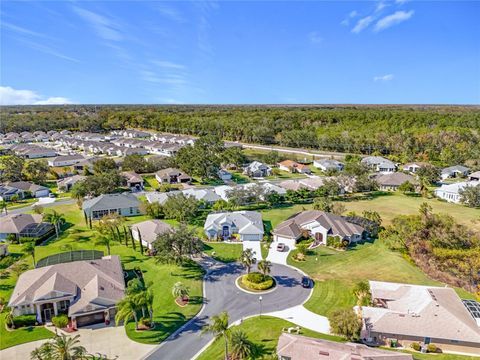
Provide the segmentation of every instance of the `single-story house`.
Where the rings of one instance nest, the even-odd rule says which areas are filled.
[[[391,161],[383,157],[379,156],[367,156],[367,157],[362,158],[361,163],[366,165],[376,172],[385,173],[391,173],[396,171],[396,164]]]
[[[37,198],[41,197],[45,197],[49,196],[50,192],[50,190],[46,187],[32,183],[32,182],[23,181],[20,181],[16,182],[10,182],[6,184],[7,186],[21,190],[26,195],[28,194],[29,196]]]
[[[52,224],[44,222],[41,214],[27,214],[21,213],[19,214],[9,214],[0,218],[0,239],[6,239],[9,234],[14,234],[18,238],[28,237],[31,238],[40,238],[47,235],[48,233],[53,232],[54,228]]]
[[[279,360],[414,360],[411,354],[402,353],[375,348],[369,347],[365,345],[356,343],[343,343],[307,337],[286,333],[282,333],[279,338],[276,350]]]
[[[52,159],[48,160],[48,165],[52,167],[58,167],[71,166],[76,164],[86,159],[85,158],[84,156],[80,154],[73,154],[71,155],[64,155],[58,156]]]
[[[344,169],[344,165],[342,162],[332,159],[320,159],[318,160],[314,160],[313,165],[313,166],[322,170],[323,171],[341,171]]]
[[[292,173],[310,174],[311,172],[310,168],[307,166],[291,160],[285,160],[283,161],[282,161],[277,164],[280,170],[286,171]]]
[[[419,169],[423,167],[429,166],[431,165],[425,162],[411,162],[413,163],[408,163],[403,165],[402,168],[403,171],[409,172],[415,174]]]
[[[205,233],[209,239],[221,239],[226,240],[231,238],[238,234],[240,241],[261,241],[263,237],[264,231],[261,213],[254,211],[236,211],[234,212],[229,212],[211,213],[208,215],[204,225],[204,229]]]
[[[469,181],[480,181],[480,171],[477,171],[472,173],[468,176]]]
[[[139,207],[142,203],[133,194],[121,193],[116,194],[103,194],[92,199],[86,200],[83,203],[82,208],[87,217],[94,219],[99,219],[108,214],[117,214],[121,216],[133,216],[141,214]]]
[[[394,172],[396,173],[380,174],[374,178],[379,185],[379,189],[385,191],[396,191],[403,183],[407,182],[417,187],[418,183],[414,176],[400,172]]]
[[[144,181],[142,176],[133,171],[125,171],[121,173],[122,176],[126,178],[127,186],[136,190],[142,190],[144,186]]]
[[[480,184],[480,181],[470,181],[466,182],[461,182],[450,184],[444,184],[439,188],[434,190],[436,196],[440,198],[449,202],[456,203],[460,203],[460,190],[468,186],[476,186]]]
[[[244,169],[243,173],[250,177],[257,178],[265,177],[271,175],[272,171],[272,168],[265,164],[258,161],[253,161],[253,162],[247,165]]]
[[[450,178],[462,177],[466,177],[467,176],[469,172],[469,168],[466,167],[461,165],[454,165],[456,166],[452,166],[442,169],[441,172],[441,178],[444,180]]]
[[[228,171],[223,169],[219,169],[221,170],[218,170],[217,174],[219,178],[220,179],[224,181],[228,181],[232,179],[232,174]]]
[[[155,173],[155,177],[158,182],[161,183],[173,184],[182,183],[189,183],[193,180],[192,179],[191,177],[180,170],[175,168],[169,168],[161,170],[160,170]]]
[[[339,237],[342,241],[345,240],[350,243],[360,241],[365,231],[363,227],[350,222],[341,216],[317,210],[310,210],[299,213],[283,222],[278,225],[273,231],[273,241],[277,243],[283,243],[293,250],[298,240],[303,237],[310,237],[314,238],[317,245],[326,245],[327,241],[327,237]]]
[[[23,199],[25,197],[25,193],[21,190],[17,188],[6,185],[0,185],[0,201],[10,201],[13,196],[17,195],[19,199]]]
[[[408,347],[413,342],[420,343],[423,347],[431,343],[436,345],[444,352],[453,352],[480,355],[480,326],[457,294],[454,289],[447,287],[423,286],[397,283],[370,281],[370,289],[373,306],[364,306],[358,311],[363,320],[363,327],[361,336],[369,341],[380,344],[388,344],[390,340],[395,340],[404,347]]]
[[[164,233],[168,232],[172,230],[172,226],[160,220],[149,220],[138,223],[131,226],[132,234],[133,238],[137,241],[142,241],[142,244],[152,251],[153,248],[153,243],[157,240],[158,236]]]
[[[66,192],[70,191],[72,188],[77,182],[85,180],[88,177],[81,175],[73,175],[57,181],[57,186],[59,190]]]
[[[90,159],[86,159],[77,163],[73,165],[73,169],[77,171],[85,171],[85,169],[88,169],[88,171],[93,172],[93,162],[98,159],[91,158]]]
[[[36,314],[38,323],[44,323],[49,321],[58,314],[66,314],[72,321],[74,328],[107,321],[113,321],[116,311],[116,304],[124,297],[125,289],[124,274],[119,256],[111,255],[96,260],[78,261],[58,264],[42,267],[27,271],[20,275],[8,304],[12,309],[15,316],[27,314]]]
[[[325,177],[309,177],[311,178],[286,180],[279,183],[279,186],[287,190],[297,191],[301,189],[306,189],[310,191],[314,191],[321,187],[324,183]]]

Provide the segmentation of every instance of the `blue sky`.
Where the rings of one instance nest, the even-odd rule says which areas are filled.
[[[0,104],[81,103],[402,103],[449,103],[480,104],[480,1],[420,1],[391,0],[383,1],[236,2],[92,1],[3,1],[1,7],[1,53]]]

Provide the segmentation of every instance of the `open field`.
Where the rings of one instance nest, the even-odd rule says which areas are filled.
[[[154,321],[158,324],[153,331],[141,332],[135,332],[133,323],[127,324],[127,335],[134,340],[150,344],[159,343],[198,312],[202,302],[202,283],[203,271],[196,265],[181,267],[173,265],[165,265],[157,263],[154,259],[140,254],[138,243],[136,250],[123,244],[114,244],[111,249],[111,253],[120,256],[125,269],[131,269],[138,267],[142,270],[146,284],[151,282],[155,294],[154,307]],[[95,231],[86,228],[82,213],[78,209],[76,205],[62,205],[54,208],[66,217],[65,231],[58,240],[52,239],[45,245],[36,247],[36,256],[37,260],[56,253],[70,250],[93,249],[107,252],[104,246],[96,245],[94,237]],[[21,330],[10,332],[5,338],[2,336],[1,348],[33,340],[44,338],[43,328],[35,328],[32,332],[36,337],[23,337],[18,335]],[[176,305],[171,290],[176,281],[182,281],[190,290],[190,304],[182,309]],[[8,299],[14,287],[16,280],[12,276],[0,280],[0,296]],[[126,225],[145,220],[147,216],[139,216],[132,218],[127,218]],[[9,251],[16,252],[21,252],[21,245],[13,245]],[[3,316],[0,320],[0,327],[4,328]],[[26,260],[32,267],[32,260],[29,256]]]
[[[431,206],[434,212],[449,214],[458,222],[476,231],[480,231],[480,210],[456,204],[449,203],[435,199],[431,199],[406,195],[395,192],[382,193],[369,197],[358,197],[354,200],[347,200],[341,202],[346,208],[346,212],[355,211],[360,215],[364,210],[377,211],[381,216],[383,221],[382,225],[389,225],[395,216],[402,215],[409,215],[417,213],[421,203],[426,202]],[[312,204],[300,204],[292,206],[286,205],[284,206],[262,211],[264,221],[269,220],[274,227],[290,216],[300,211],[312,209]]]

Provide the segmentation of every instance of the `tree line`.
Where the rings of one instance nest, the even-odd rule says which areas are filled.
[[[125,128],[141,128],[151,130],[200,136],[212,133],[226,140],[265,144],[276,144],[286,146],[365,154],[377,153],[388,155],[401,162],[415,160],[429,161],[442,166],[480,159],[480,133],[480,112],[478,107],[472,106],[177,106],[120,106],[23,107],[4,107],[0,132],[34,130],[66,129],[86,131],[98,131]]]

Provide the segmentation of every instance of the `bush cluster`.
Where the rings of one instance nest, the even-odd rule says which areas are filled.
[[[421,346],[420,344],[416,342],[412,342],[410,345],[410,347],[416,351],[420,351],[421,350]]]
[[[59,315],[52,318],[52,322],[54,326],[61,329],[67,327],[69,321],[67,316],[63,314],[64,315]]]
[[[13,318],[13,323],[16,329],[17,328],[24,327],[35,326],[37,322],[35,314],[26,314],[28,315],[23,315],[17,316]]]
[[[269,289],[274,286],[274,281],[272,277],[267,275],[268,276],[265,276],[259,273],[254,272],[243,276],[241,279],[242,284],[246,287],[253,290],[258,290],[260,291]],[[259,280],[261,279],[262,281]]]
[[[431,343],[427,345],[427,352],[430,353],[434,353],[438,352],[439,348],[438,350],[438,347],[434,344]]]

